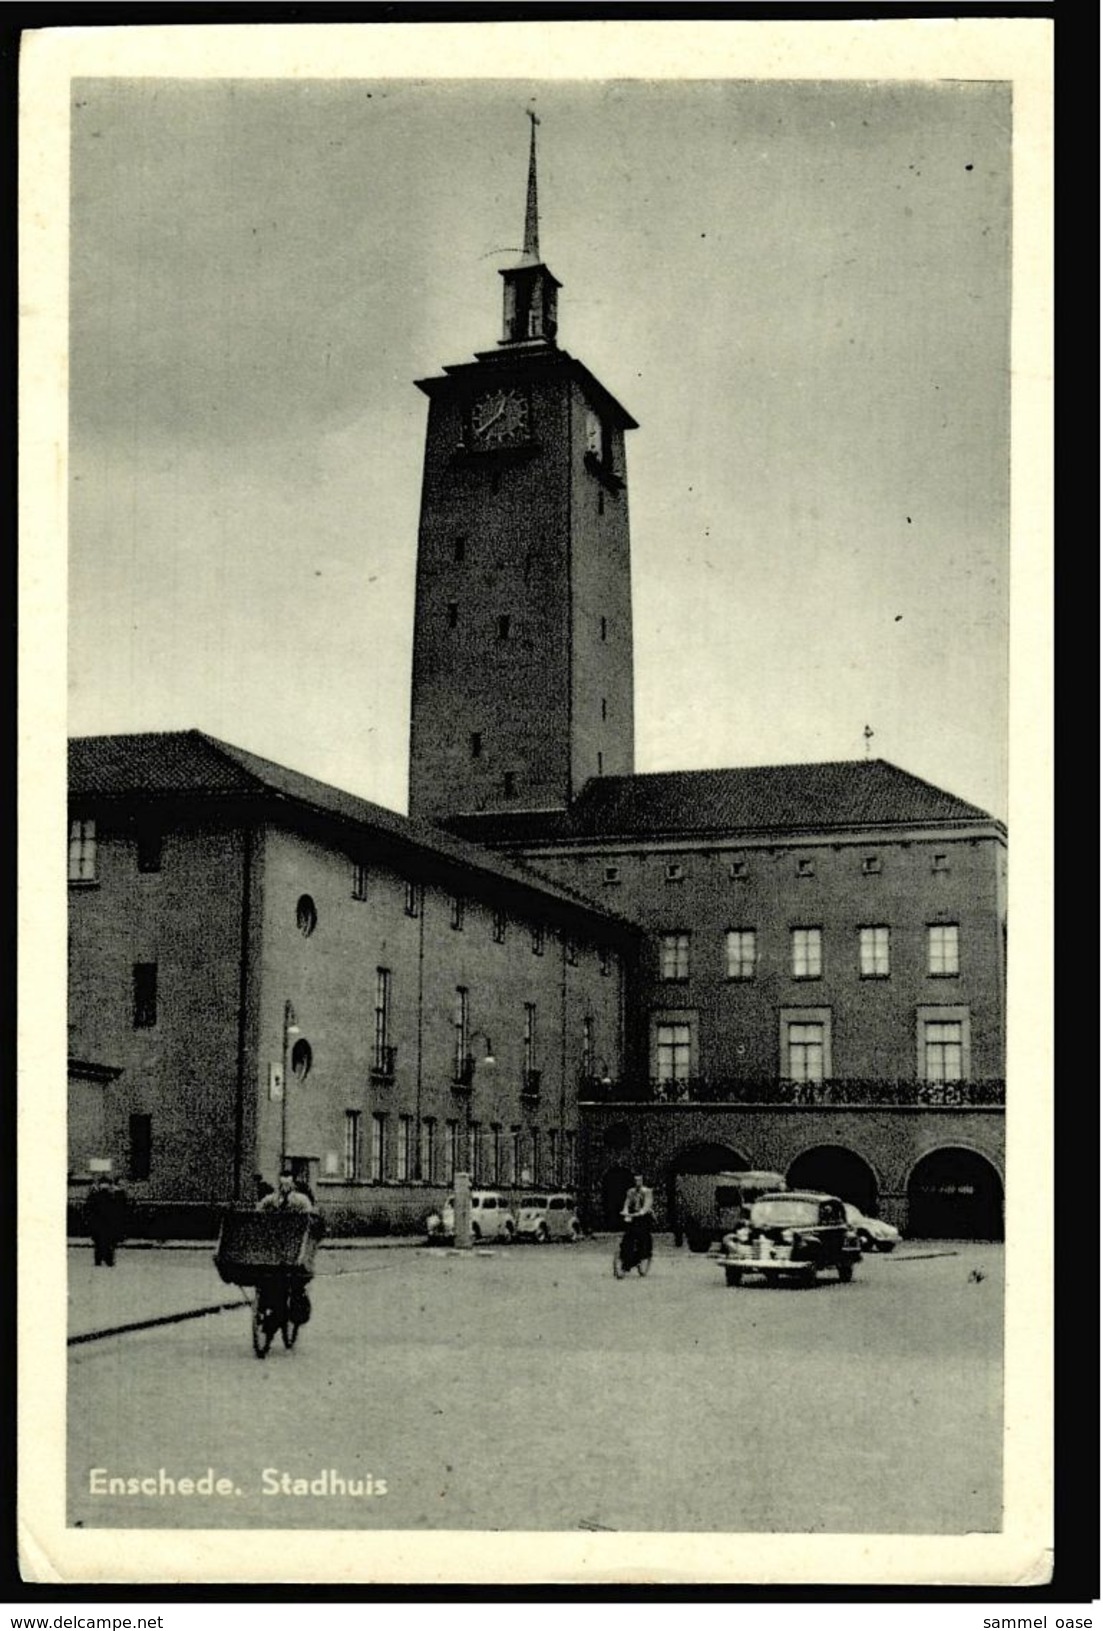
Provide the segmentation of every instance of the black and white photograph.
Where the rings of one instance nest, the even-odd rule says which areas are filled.
[[[1015,870],[1037,857],[1045,662],[1036,627],[1049,551],[1044,498],[1045,386],[1024,290],[1045,310],[1049,29],[1041,21],[501,27],[409,28],[145,28],[45,34],[27,47],[24,213],[36,158],[65,160],[24,253],[51,267],[60,301],[28,320],[53,431],[28,431],[24,503],[37,503],[56,634],[38,865],[65,871],[36,1045],[58,1079],[34,1115],[36,1204],[26,1242],[49,1261],[42,1321],[21,1314],[23,1364],[40,1359],[43,1467],[23,1470],[23,1559],[63,1580],[616,1578],[641,1557],[686,1579],[1045,1580],[1048,1496],[1046,1326],[1004,1258],[1048,1272],[1048,1033],[1041,999],[1030,1038],[1015,1024],[1040,942]]]

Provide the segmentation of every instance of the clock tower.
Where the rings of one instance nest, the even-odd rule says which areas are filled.
[[[498,347],[416,383],[429,400],[418,546],[411,715],[409,814],[433,820],[485,812],[564,811],[589,778],[633,772],[633,666],[625,434],[636,422],[588,369],[558,345],[558,281],[539,257],[535,118],[532,114],[524,245],[520,262],[503,271],[503,331]]]

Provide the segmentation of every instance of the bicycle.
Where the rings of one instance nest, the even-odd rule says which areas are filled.
[[[266,1357],[276,1333],[280,1332],[285,1350],[293,1349],[301,1325],[310,1320],[311,1306],[306,1290],[306,1276],[303,1271],[292,1268],[277,1272],[258,1280],[252,1300],[252,1338],[254,1350],[258,1358]]]
[[[236,1210],[225,1214],[214,1262],[223,1281],[241,1287],[251,1307],[251,1331],[253,1351],[259,1359],[266,1358],[278,1330],[287,1350],[294,1348],[300,1328],[311,1316],[311,1304],[305,1288],[312,1277],[314,1255],[322,1223],[316,1216],[298,1211],[270,1211]]]
[[[618,1244],[613,1261],[613,1272],[616,1279],[624,1279],[634,1268],[641,1277],[647,1276],[651,1266],[653,1245],[649,1219],[646,1224],[636,1219],[630,1219]]]

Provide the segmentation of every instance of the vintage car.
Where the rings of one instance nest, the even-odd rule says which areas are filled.
[[[850,1281],[861,1254],[855,1232],[849,1227],[843,1202],[836,1197],[813,1191],[787,1191],[763,1194],[752,1203],[747,1221],[723,1239],[719,1261],[729,1286],[739,1286],[747,1274],[761,1274],[768,1278],[788,1278],[803,1284],[814,1284],[819,1271],[835,1270],[841,1282]]]
[[[525,1194],[521,1200],[518,1215],[517,1230],[518,1238],[530,1239],[538,1243],[554,1240],[576,1241],[582,1237],[582,1227],[576,1211],[575,1197],[571,1194],[545,1192],[540,1194]]]
[[[856,1206],[845,1203],[847,1221],[853,1230],[863,1253],[877,1252],[891,1253],[900,1240],[899,1229],[884,1220],[863,1215]]]
[[[511,1242],[516,1231],[516,1220],[511,1202],[505,1194],[497,1191],[473,1190],[471,1194],[471,1233],[474,1240],[497,1240],[505,1245]],[[426,1221],[426,1233],[430,1243],[440,1243],[455,1237],[454,1196],[449,1195],[440,1211],[431,1213]]]

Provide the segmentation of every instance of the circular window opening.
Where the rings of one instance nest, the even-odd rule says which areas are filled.
[[[298,899],[296,911],[297,926],[304,937],[309,937],[315,930],[317,923],[317,911],[313,898],[305,894]]]
[[[312,1064],[312,1050],[310,1044],[303,1037],[294,1043],[291,1055],[291,1066],[296,1077],[300,1080],[304,1079],[309,1074]]]

